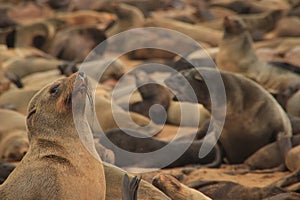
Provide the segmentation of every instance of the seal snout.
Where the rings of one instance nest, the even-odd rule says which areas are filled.
[[[88,88],[88,80],[86,74],[83,72],[78,72],[77,75],[75,82],[75,92],[86,93]]]

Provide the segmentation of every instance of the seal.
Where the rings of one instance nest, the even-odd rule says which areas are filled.
[[[242,76],[230,73],[220,72],[216,69],[204,68],[197,68],[181,72],[183,75],[175,75],[165,80],[166,85],[175,91],[178,99],[193,102],[191,94],[186,92],[187,88],[191,87],[196,95],[198,102],[202,104],[207,110],[211,112],[211,107],[210,94],[204,80],[214,80],[221,76],[225,88],[226,98],[226,102],[217,104],[218,107],[226,106],[226,116],[224,125],[219,140],[225,151],[226,157],[230,163],[240,163],[260,148],[277,139],[283,159],[287,152],[291,147],[290,137],[292,136],[292,131],[290,122],[286,114],[273,97],[258,84]],[[212,116],[213,120],[221,116]],[[218,126],[216,122],[213,126]]]
[[[10,36],[14,38],[13,47],[34,47],[42,50],[45,51],[48,49],[51,42],[56,33],[56,29],[57,29],[59,24],[56,24],[56,21],[46,20],[45,21],[33,22],[29,23],[25,25],[17,25],[14,32],[12,32],[13,36]]]
[[[25,115],[26,115],[28,111],[27,110],[28,104],[35,93],[37,93],[39,89],[29,88],[30,89],[14,90],[10,90],[6,92],[0,96],[0,104],[2,107],[6,107],[9,106],[13,108],[15,110]]]
[[[77,73],[68,78],[59,79],[55,82],[48,85],[38,92],[32,99],[28,107],[27,123],[28,135],[30,146],[29,150],[20,163],[0,187],[0,196],[4,199],[17,199],[21,197],[27,199],[105,199],[106,186],[103,166],[94,146],[89,144],[93,144],[93,139],[87,121],[84,121],[85,104],[87,96],[89,94],[87,77],[82,73]],[[75,121],[80,124],[80,134],[84,134],[85,140],[80,140],[79,135],[75,127]],[[81,120],[73,119],[73,111],[82,116]]]
[[[261,148],[246,159],[244,163],[252,169],[267,169],[276,168],[276,167],[281,165],[282,166],[285,162],[287,165],[288,161],[288,156],[290,151],[289,151],[285,160],[281,157],[277,155],[280,155],[280,149],[277,143],[273,141],[273,143],[267,145]],[[300,145],[300,135],[294,135],[291,139],[292,145],[295,149],[295,146]]]
[[[216,59],[218,68],[225,71],[228,71],[242,74],[254,80],[260,84],[269,91],[273,93],[288,93],[288,96],[292,95],[295,92],[300,88],[300,76],[288,70],[273,66],[269,64],[258,59],[253,48],[253,42],[249,32],[246,25],[243,20],[237,17],[224,17],[224,33],[223,38],[220,44],[220,48]],[[232,52],[236,52],[233,55]]]
[[[139,113],[151,119],[154,123],[161,124],[165,123],[165,118],[162,117],[165,116],[166,111],[170,105],[171,97],[169,90],[165,87],[164,86],[157,83],[151,78],[143,71],[136,71],[135,74],[136,83],[137,89],[142,97],[142,101],[140,102],[136,102],[130,105],[129,106],[129,111]],[[160,105],[160,107],[155,107],[156,104]]]
[[[46,51],[50,54],[60,59],[69,61],[73,61],[82,62],[87,56],[97,45],[106,40],[106,36],[104,32],[98,28],[92,27],[81,26],[79,27],[72,27],[61,30],[56,33],[48,50]],[[93,53],[102,54],[104,49],[96,49]],[[79,49],[78,47],[82,47]]]
[[[166,166],[166,168],[176,167],[183,166],[191,164],[195,164],[207,167],[215,167],[221,164],[221,154],[220,150],[217,145],[209,154],[202,158],[198,158],[198,153],[203,143],[202,141],[194,141],[189,146],[185,141],[181,140],[174,141],[169,145],[168,142],[160,140],[155,138],[145,137],[145,135],[139,133],[131,130],[113,129],[104,133],[107,138],[103,138],[103,136],[100,136],[100,141],[102,145],[108,149],[112,150],[115,154],[115,165],[121,167],[130,167],[155,168],[160,167],[161,160],[157,158],[152,157],[148,157],[144,159],[136,158],[126,158],[122,157],[122,154],[119,149],[122,149],[126,151],[137,153],[149,153],[160,149],[167,145],[170,147],[170,152],[178,152],[178,149],[183,149],[188,147],[186,150],[178,159]]]
[[[145,19],[143,14],[141,10],[137,7],[122,3],[117,4],[115,3],[111,3],[107,6],[107,10],[112,12],[116,14],[118,19],[116,21],[106,32],[107,36],[111,36],[121,32],[129,29],[130,28],[134,28],[141,27],[143,24]]]
[[[118,128],[126,128],[135,130],[140,131],[146,133],[148,132],[151,133],[158,131],[160,129],[154,124],[150,124],[150,120],[146,117],[137,113],[129,112],[129,113],[125,111],[113,102],[100,95],[96,95],[95,100],[95,107],[97,119],[99,123],[101,130],[97,127],[96,126],[92,126],[92,130],[97,133],[105,132],[111,129]]]
[[[21,160],[28,150],[29,146],[28,138],[26,129],[25,120],[25,116],[17,112],[11,110],[1,109],[0,110],[0,162],[17,162]]]
[[[157,187],[171,198],[174,200],[183,200],[187,199],[192,200],[210,200],[212,199],[208,197],[200,192],[181,183],[175,178],[174,177],[170,175],[158,174],[153,178],[152,183],[153,185]]]
[[[37,72],[43,72],[53,70],[57,70],[60,65],[68,64],[66,62],[59,60],[53,59],[49,59],[38,57],[32,57],[20,58],[16,57],[18,58],[12,58],[3,63],[4,75],[10,80],[17,85],[17,87],[21,88],[23,87],[22,78]]]

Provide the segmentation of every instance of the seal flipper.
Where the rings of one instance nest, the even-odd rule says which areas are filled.
[[[137,200],[137,192],[139,184],[141,180],[141,178],[137,178],[137,176],[136,176],[130,181],[129,177],[126,173],[123,178],[122,187],[122,200]]]

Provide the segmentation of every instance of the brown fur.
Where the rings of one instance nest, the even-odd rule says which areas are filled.
[[[85,110],[80,103],[85,102],[88,93],[87,88],[86,81],[77,81],[74,90],[73,88],[77,73],[69,78],[65,78],[48,85],[38,92],[32,99],[28,108],[27,124],[30,147],[28,152],[16,168],[0,188],[0,196],[4,199],[17,199],[21,197],[25,199],[105,199],[105,193],[106,189],[105,182],[105,177],[101,160],[97,160],[94,146],[90,147],[89,151],[79,138],[73,119],[72,108],[72,104],[82,116]],[[83,120],[79,122],[86,138],[92,139],[92,135],[86,122]],[[71,98],[73,90],[75,93],[72,103]],[[91,143],[91,141],[85,141],[85,143]]]
[[[183,200],[187,199],[192,200],[211,200],[211,199],[200,192],[181,183],[175,178],[170,175],[159,174],[153,178],[152,183],[153,185],[157,187],[166,194],[174,200]]]
[[[288,92],[288,95],[292,95],[292,93],[300,89],[300,76],[291,72],[287,70],[276,67],[270,65],[265,62],[258,60],[252,45],[252,40],[247,28],[246,24],[239,18],[235,17],[229,18],[224,18],[224,27],[225,27],[223,39],[220,44],[220,50],[217,56],[217,66],[222,70],[239,73],[244,75],[254,80],[260,84],[265,88],[270,91],[274,93],[284,93]]]
[[[26,130],[25,120],[25,116],[21,114],[14,111],[4,109],[0,109],[0,162],[13,162],[20,161],[28,150],[29,146],[28,138]]]
[[[224,85],[226,94],[226,115],[225,122],[221,135],[219,139],[226,153],[226,157],[230,163],[239,163],[244,161],[250,155],[263,146],[275,140],[287,142],[287,144],[281,146],[282,157],[291,148],[290,139],[292,134],[290,121],[283,110],[271,95],[266,92],[261,86],[250,80],[241,76],[230,73],[220,72]],[[219,72],[213,69],[203,68],[199,68],[184,72],[184,76],[189,81],[185,84],[182,84],[183,77],[178,75],[166,80],[166,84],[179,93],[176,95],[186,101],[191,101],[190,95],[185,93],[188,83],[189,83],[196,95],[199,103],[203,104],[205,108],[211,111],[210,95],[207,87],[204,81],[203,77],[212,80],[218,78]],[[225,106],[219,102],[217,106]],[[220,116],[211,116],[214,118]]]

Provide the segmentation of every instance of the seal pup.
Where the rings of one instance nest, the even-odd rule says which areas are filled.
[[[220,72],[215,69],[203,68],[197,68],[181,72],[183,75],[177,74],[165,80],[166,85],[175,91],[177,98],[187,101],[192,101],[191,94],[186,92],[188,87],[192,87],[193,91],[196,95],[198,102],[202,104],[207,110],[211,112],[211,107],[210,94],[204,80],[213,80],[221,76],[225,88],[226,98],[226,102],[217,104],[218,107],[226,106],[226,113],[225,122],[219,140],[224,149],[227,158],[230,163],[240,163],[260,148],[269,143],[277,139],[279,145],[281,150],[281,155],[283,158],[291,147],[290,137],[292,136],[292,131],[290,122],[286,114],[276,100],[258,84],[242,76],[224,72]],[[221,116],[212,116],[214,120]],[[215,122],[213,126],[218,126]],[[217,90],[221,90],[218,86]]]
[[[210,119],[210,113],[200,104],[191,103],[187,102],[180,102],[172,100],[171,99],[170,104],[170,105],[167,111],[167,122],[174,125],[179,126],[185,126],[189,127],[193,126],[198,125],[199,128],[203,126],[208,119]],[[199,121],[196,121],[195,115],[199,114],[199,118],[198,116]]]
[[[28,104],[33,96],[37,93],[39,89],[31,88],[27,89],[17,90],[10,90],[4,93],[0,96],[0,105],[4,107],[10,106],[11,107],[15,110],[25,115],[27,114],[27,110]]]
[[[23,88],[22,78],[31,74],[39,72],[43,72],[53,70],[57,70],[60,65],[62,65],[67,64],[67,63],[61,60],[53,59],[49,59],[38,57],[32,57],[20,58],[16,57],[18,58],[13,58],[9,59],[2,64],[4,65],[2,65],[5,77],[7,78],[12,82],[19,88]]]
[[[17,199],[21,197],[27,199],[105,199],[106,186],[103,166],[99,157],[91,140],[92,136],[87,121],[84,120],[85,104],[87,95],[89,95],[87,77],[82,73],[78,73],[68,78],[64,78],[48,85],[39,91],[32,99],[28,107],[27,124],[30,146],[29,150],[20,163],[7,179],[0,187],[0,196],[4,199]],[[75,127],[75,123],[76,117],[73,121],[73,110],[83,117],[76,122],[81,124],[80,128],[86,139],[85,141],[81,140]],[[90,144],[92,146],[84,146]]]
[[[198,153],[203,143],[202,141],[194,141],[189,144],[183,140],[179,139],[170,143],[154,138],[146,137],[142,134],[135,131],[130,130],[112,129],[112,130],[105,132],[105,136],[100,136],[100,141],[103,146],[113,151],[116,157],[115,161],[115,165],[122,167],[129,167],[157,168],[162,163],[160,159],[152,157],[147,157],[146,159],[142,159],[137,157],[131,158],[133,157],[126,158],[122,157],[122,154],[119,150],[120,148],[126,151],[137,153],[150,153],[158,150],[169,144],[170,152],[178,152],[178,150],[187,148],[182,155],[172,162],[166,166],[166,168],[177,167],[192,164],[200,165],[204,167],[215,167],[220,165],[222,159],[220,149],[216,144],[216,147],[210,151],[208,155],[202,158],[198,158]]]
[[[97,119],[102,130],[102,131],[97,127],[93,126],[92,128],[94,132],[98,133],[103,131],[104,132],[114,128],[126,128],[135,130],[139,131],[150,132],[154,132],[160,129],[154,124],[149,125],[151,120],[144,116],[137,113],[131,112],[127,112],[113,102],[111,100],[99,95],[97,95],[95,99],[95,107]]]
[[[173,30],[175,30],[187,35],[188,36],[201,43],[201,42],[206,43],[212,46],[217,46],[222,37],[222,36],[221,32],[204,26],[198,25],[193,25],[175,20],[171,19],[163,18],[154,17],[147,19],[144,26],[149,27],[160,27],[167,28]]]
[[[224,17],[224,35],[220,45],[219,54],[218,52],[216,60],[217,62],[217,67],[222,70],[227,71],[238,73],[248,77],[254,80],[260,84],[269,91],[276,94],[287,93],[287,96],[291,96],[295,92],[300,89],[300,76],[287,70],[273,66],[269,65],[269,64],[258,59],[253,48],[253,42],[246,25],[240,18],[236,17]]]
[[[58,28],[56,24],[50,21],[41,21],[39,22],[34,22],[29,24],[16,26],[15,31],[11,34],[14,34],[13,38],[14,38],[13,48],[14,47],[34,47],[42,50],[45,51],[48,49],[50,44],[56,33],[56,29]]]
[[[298,37],[300,36],[300,32],[296,27],[300,26],[300,22],[299,17],[295,16],[291,16],[289,17],[285,17],[280,20],[279,21],[274,31],[271,32],[265,36],[265,39],[272,39],[280,37]]]
[[[185,185],[181,183],[174,177],[170,175],[161,174],[159,174],[154,177],[151,183],[158,188],[174,200],[187,200],[185,199],[192,200],[212,200],[212,199],[198,191]]]

